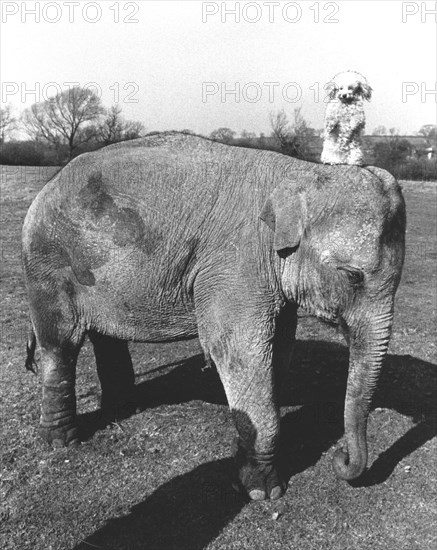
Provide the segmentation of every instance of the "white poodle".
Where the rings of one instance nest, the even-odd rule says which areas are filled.
[[[329,94],[329,102],[326,109],[324,135],[324,142],[321,161],[330,164],[363,164],[363,156],[361,135],[365,126],[364,100],[370,101],[372,90],[363,74],[353,71],[347,71],[337,74],[331,81],[332,88]]]

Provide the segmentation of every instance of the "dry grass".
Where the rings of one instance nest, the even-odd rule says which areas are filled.
[[[203,363],[197,342],[152,346],[132,345],[143,412],[114,426],[99,427],[97,378],[89,344],[83,348],[78,368],[78,405],[84,442],[79,450],[49,450],[37,436],[40,395],[40,380],[24,371],[25,338],[28,322],[21,275],[19,246],[21,222],[32,199],[55,169],[1,167],[2,296],[1,429],[0,548],[44,550],[145,549],[285,549],[424,550],[436,548],[436,396],[435,303],[436,184],[403,182],[408,211],[407,261],[397,300],[396,320],[389,358],[386,364],[369,426],[370,469],[360,486],[353,487],[334,478],[330,460],[343,430],[341,417],[348,355],[338,334],[308,317],[301,320],[296,364],[283,393],[283,456],[291,467],[289,488],[281,502],[247,503],[231,490],[230,445],[235,433],[216,374],[210,370],[202,371]]]

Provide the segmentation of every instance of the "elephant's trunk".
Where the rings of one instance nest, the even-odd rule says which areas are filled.
[[[387,353],[393,318],[392,307],[389,312],[374,316],[358,329],[354,329],[352,324],[349,329],[350,355],[344,418],[345,428],[346,448],[337,450],[333,459],[333,467],[337,476],[346,480],[351,480],[360,476],[366,468],[367,462],[367,422],[372,400],[383,362]]]

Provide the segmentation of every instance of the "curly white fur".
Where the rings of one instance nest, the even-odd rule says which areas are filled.
[[[322,163],[335,164],[363,164],[362,135],[365,125],[364,100],[370,101],[372,90],[365,77],[356,71],[347,71],[338,74],[331,80],[332,88],[329,95],[329,102],[326,109],[324,135],[324,144],[321,159]]]

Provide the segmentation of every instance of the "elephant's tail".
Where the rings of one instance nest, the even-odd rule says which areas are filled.
[[[32,328],[29,333],[26,347],[27,355],[25,363],[25,368],[30,371],[36,374],[38,366],[34,358],[35,354],[36,346],[36,337],[33,328]]]

